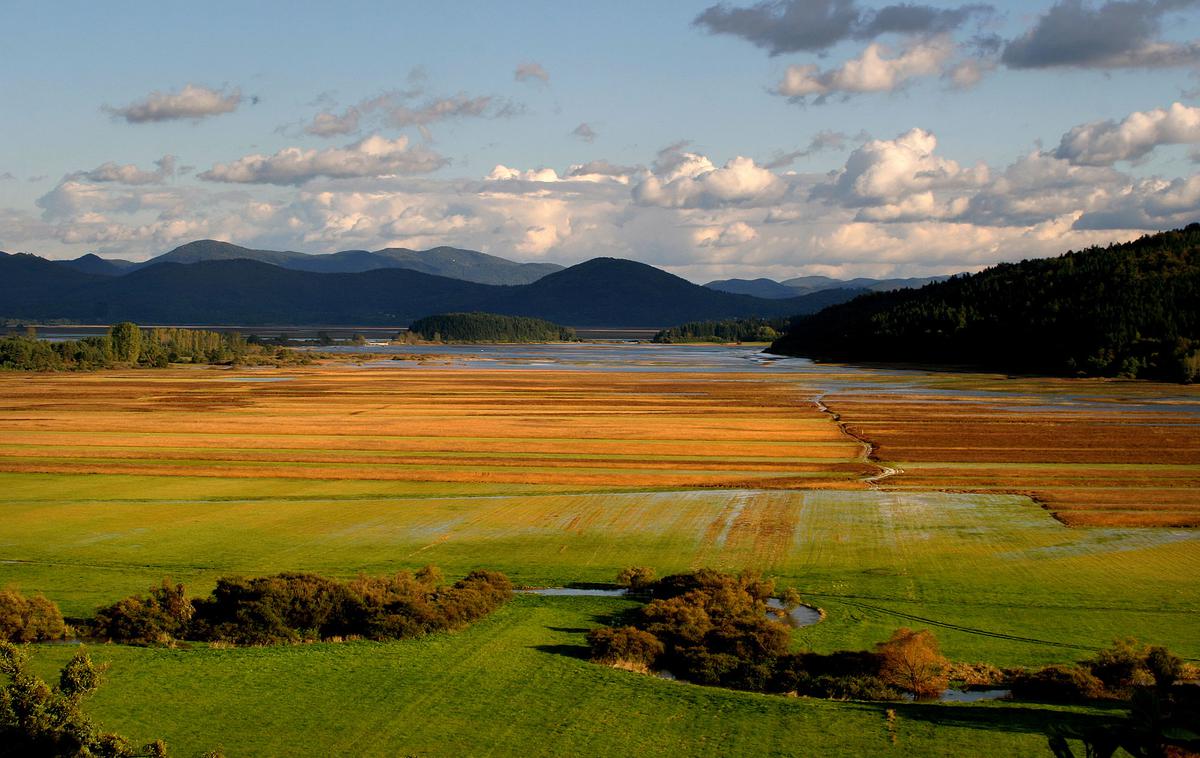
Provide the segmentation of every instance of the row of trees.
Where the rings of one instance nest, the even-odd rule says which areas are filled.
[[[1067,253],[1061,257],[998,265],[982,272],[911,290],[868,294],[795,321],[788,333],[771,347],[772,352],[835,360],[895,361],[971,365],[1011,372],[1151,378],[1189,382],[1200,378],[1200,223],[1184,229],[1147,236],[1131,243]]]
[[[450,585],[444,583],[440,570],[429,566],[414,573],[402,572],[389,577],[361,577],[345,582],[312,574],[289,573],[253,578],[221,578],[209,597],[188,600],[183,585],[164,582],[145,596],[131,596],[97,612],[92,625],[92,633],[100,639],[139,644],[160,644],[178,640],[216,641],[242,645],[264,645],[354,637],[377,640],[409,638],[435,632],[462,628],[494,611],[512,596],[511,582],[502,574],[479,569]]]
[[[426,341],[439,342],[493,343],[526,343],[574,341],[578,338],[574,330],[542,319],[476,312],[440,314],[419,319],[410,324],[408,333]]]
[[[80,339],[51,342],[37,339],[35,332],[0,338],[0,369],[38,371],[91,370],[116,366],[165,367],[172,363],[230,364],[274,364],[311,362],[311,357],[306,353],[249,342],[236,332],[223,333],[183,328],[158,328],[142,329],[128,321],[111,326],[107,334]]]
[[[785,318],[767,319],[753,317],[747,318],[710,321],[691,322],[661,330],[653,336],[652,342],[665,344],[678,343],[712,342],[717,343],[771,342],[777,339],[788,327],[790,320]]]

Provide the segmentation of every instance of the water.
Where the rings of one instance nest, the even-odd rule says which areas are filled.
[[[801,604],[792,609],[788,616],[788,625],[797,628],[802,628],[814,625],[820,622],[823,618],[820,610],[811,606]],[[769,598],[767,604],[771,609],[784,610],[782,602],[776,598]]]
[[[515,590],[519,593],[553,597],[622,597],[628,594],[628,590],[623,588],[615,589],[581,588],[561,587],[529,589]]]
[[[1012,694],[1010,689],[952,689],[945,690],[939,698],[940,702],[961,703],[968,703],[1009,698]]]

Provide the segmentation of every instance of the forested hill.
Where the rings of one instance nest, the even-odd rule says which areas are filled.
[[[1184,229],[1147,236],[1130,243],[1067,253],[1059,257],[998,265],[973,275],[964,275],[918,289],[869,294],[794,321],[791,330],[769,348],[772,352],[826,359],[966,365],[1016,373],[1143,377],[1187,382],[1200,378],[1200,223]]]
[[[531,343],[573,341],[577,338],[574,330],[542,319],[477,312],[440,314],[419,319],[410,324],[408,333],[425,340],[439,342],[495,343]]]

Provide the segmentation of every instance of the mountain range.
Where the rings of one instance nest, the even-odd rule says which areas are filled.
[[[293,269],[305,254],[250,250],[225,243],[199,240],[140,265],[108,261],[116,270],[104,268],[105,259],[86,257],[67,262],[52,261],[28,254],[0,254],[0,316],[18,319],[59,319],[106,323],[129,320],[142,323],[216,325],[403,325],[423,316],[454,311],[481,311],[543,318],[569,326],[662,327],[689,321],[754,316],[788,316],[811,313],[861,294],[864,290],[832,289],[790,298],[768,299],[707,289],[649,265],[623,259],[599,258],[546,274],[524,284],[482,283],[393,266],[354,272],[327,272]],[[540,264],[519,264],[479,253],[440,248],[446,254],[432,258],[493,271]],[[367,266],[369,253],[349,252],[315,257]]]
[[[948,276],[913,278],[879,279],[861,278],[842,280],[821,276],[803,276],[778,282],[769,278],[716,280],[703,285],[715,290],[764,298],[780,299],[794,297],[832,289],[848,289],[878,292],[919,288],[928,284],[947,280]]]
[[[527,284],[564,267],[551,263],[520,263],[480,252],[440,246],[423,252],[402,248],[388,248],[375,251],[351,250],[327,254],[310,254],[298,252],[253,249],[215,240],[200,240],[188,243],[142,263],[118,259],[107,259],[91,254],[58,263],[85,273],[108,275],[121,275],[163,263],[192,263],[226,260],[254,260],[287,269],[323,273],[355,273],[390,268],[414,270],[429,274],[483,284],[510,285]]]

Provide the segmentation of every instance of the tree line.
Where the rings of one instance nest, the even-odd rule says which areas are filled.
[[[661,330],[652,338],[652,342],[661,344],[703,342],[726,343],[757,342],[773,342],[788,328],[791,319],[783,318],[768,319],[752,317],[746,318],[691,322]]]
[[[1183,229],[1146,236],[1126,244],[1097,247],[1052,258],[1001,264],[972,275],[963,275],[918,289],[869,294],[794,321],[790,330],[770,348],[772,352],[823,359],[966,365],[1009,372],[1141,378],[1188,382],[1200,379],[1200,223]]]
[[[477,312],[467,313],[449,313],[430,316],[413,321],[409,326],[408,333],[426,341],[437,342],[495,343],[527,343],[577,341],[575,330],[542,319]]]
[[[180,328],[140,328],[131,322],[121,322],[110,327],[107,334],[53,342],[37,338],[36,330],[29,329],[23,334],[0,337],[0,369],[28,371],[69,371],[92,370],[121,366],[134,367],[165,367],[173,363],[185,363],[218,365],[265,364],[276,365],[309,363],[313,357],[306,353],[246,340],[237,332],[219,332]]]

